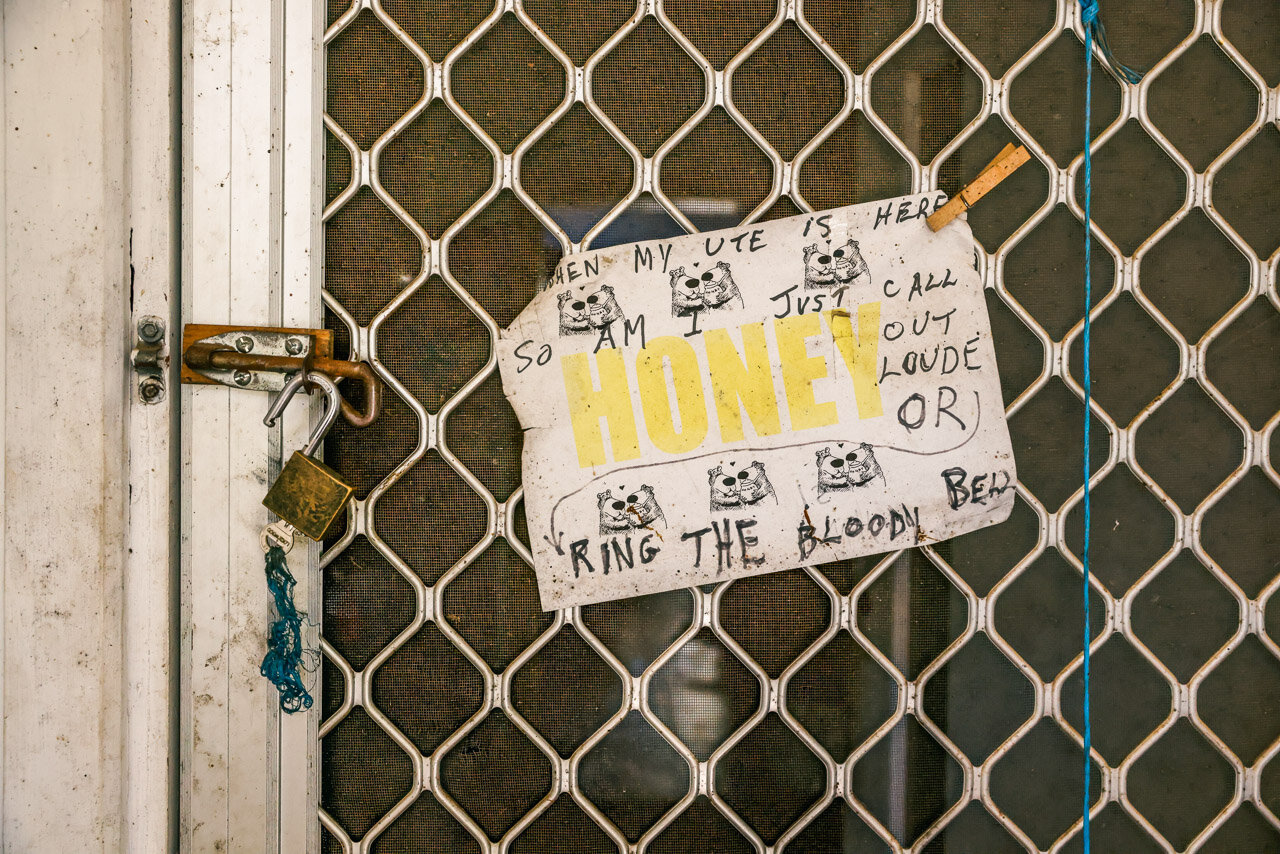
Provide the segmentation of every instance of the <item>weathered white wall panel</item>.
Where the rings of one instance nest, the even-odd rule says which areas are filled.
[[[32,3],[15,0],[4,4],[5,123],[4,130],[5,375],[7,379],[4,425],[4,665],[3,846],[6,851],[118,851],[122,840],[122,585],[125,557],[125,402],[128,398],[128,238],[125,221],[126,10],[124,3],[95,0]]]

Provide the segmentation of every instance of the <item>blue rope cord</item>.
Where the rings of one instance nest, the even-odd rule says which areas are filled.
[[[279,691],[281,708],[288,714],[308,709],[313,705],[313,699],[307,690],[301,676],[303,666],[302,629],[302,614],[296,610],[292,594],[296,583],[287,567],[284,551],[278,546],[272,546],[266,554],[265,571],[277,618],[270,626],[267,652],[260,666],[260,673],[274,684]]]
[[[1084,493],[1083,502],[1084,525],[1083,542],[1083,613],[1084,631],[1083,654],[1083,745],[1084,765],[1082,854],[1090,854],[1091,840],[1090,823],[1091,743],[1090,674],[1091,638],[1090,591],[1091,465],[1090,452],[1091,408],[1091,185],[1091,110],[1093,22],[1097,20],[1097,0],[1082,0],[1084,15],[1092,14],[1092,19],[1085,17],[1085,138],[1083,167],[1085,184],[1084,201],[1084,294],[1083,367],[1084,411],[1083,466]]]
[[[1118,62],[1115,58],[1109,43],[1105,28],[1100,18],[1097,0],[1080,0],[1082,20],[1086,31],[1086,64],[1091,65],[1089,59],[1092,54],[1091,40],[1097,43],[1098,48],[1110,70],[1127,83],[1136,84],[1141,80],[1144,73]],[[1086,140],[1088,137],[1088,126],[1086,126]],[[1088,78],[1086,84],[1086,93],[1088,93]],[[1088,117],[1088,105],[1086,105],[1086,117]]]
[[[1092,764],[1091,689],[1090,541],[1091,521],[1091,471],[1090,448],[1091,414],[1091,316],[1092,294],[1091,271],[1091,110],[1093,45],[1095,41],[1107,65],[1119,77],[1132,85],[1141,81],[1142,73],[1115,61],[1099,13],[1098,0],[1080,0],[1082,21],[1085,32],[1085,107],[1083,168],[1084,180],[1084,314],[1082,347],[1084,406],[1083,469],[1084,490],[1083,503],[1084,526],[1082,555],[1084,640],[1082,669],[1083,695],[1083,758],[1084,762],[1082,843],[1084,854],[1090,854],[1091,840],[1090,794]]]

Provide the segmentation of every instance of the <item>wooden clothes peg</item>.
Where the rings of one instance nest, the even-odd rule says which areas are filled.
[[[927,218],[926,222],[932,231],[937,232],[974,204],[1002,181],[1030,159],[1030,155],[1026,148],[1020,145],[1016,147],[1011,143],[1005,146],[993,161],[986,166],[976,179],[966,186],[953,198]]]

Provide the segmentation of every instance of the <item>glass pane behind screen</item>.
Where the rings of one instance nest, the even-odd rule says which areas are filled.
[[[362,339],[392,387],[380,421],[359,432],[339,423],[326,443],[327,460],[356,487],[362,534],[333,531],[326,552],[322,734],[324,850],[575,852],[996,852],[1080,850],[1080,552],[1082,225],[1056,174],[1077,162],[1083,139],[1083,57],[1069,1],[861,2],[668,0],[655,16],[619,0],[524,0],[517,10],[466,0],[382,0],[368,8],[329,0],[325,256],[328,320],[344,351]],[[1009,522],[933,547],[548,614],[539,610],[519,495],[521,435],[490,362],[492,333],[526,306],[570,243],[598,247],[762,220],[939,186],[953,194],[1008,142],[1029,144],[1034,158],[968,215],[979,244],[1022,488]],[[1118,57],[1157,72],[1141,116],[1120,113],[1135,98],[1095,65],[1095,333],[1095,634],[1095,851],[1279,852],[1280,605],[1272,606],[1280,513],[1274,422],[1280,402],[1280,324],[1274,281],[1280,234],[1280,134],[1258,91],[1280,83],[1280,17],[1271,3],[1231,0],[1197,32],[1192,0],[1132,0],[1102,10]],[[1202,174],[1214,202],[1187,197],[1191,174]],[[654,192],[634,192],[644,162],[653,163]],[[978,120],[997,84],[999,109]]]

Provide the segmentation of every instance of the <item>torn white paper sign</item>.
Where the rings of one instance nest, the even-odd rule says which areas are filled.
[[[932,543],[1004,520],[1012,509],[1016,478],[974,242],[963,220],[932,234],[923,219],[946,198],[931,192],[756,225],[587,252],[563,258],[550,283],[499,338],[498,359],[505,391],[525,431],[523,465],[524,501],[542,607],[549,610]]]

